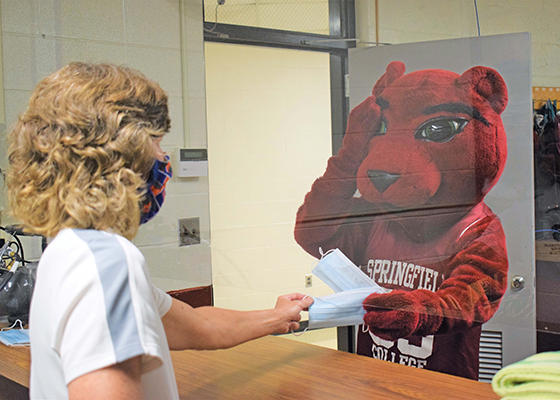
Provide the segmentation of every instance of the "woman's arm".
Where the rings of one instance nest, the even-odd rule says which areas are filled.
[[[195,309],[184,303],[174,299],[171,308],[162,319],[170,349],[175,350],[193,349],[202,350],[222,349],[232,347],[250,340],[271,334],[282,334],[299,328],[300,313],[312,304],[313,299],[300,294],[292,294],[279,297],[274,309],[254,311],[239,311],[229,310],[212,307],[201,307]]]
[[[142,399],[141,376],[141,356],[137,356],[117,364],[87,373],[75,379],[68,384],[69,400],[103,400],[107,399],[118,400],[129,400]]]

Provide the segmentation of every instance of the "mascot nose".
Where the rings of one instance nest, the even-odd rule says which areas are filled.
[[[400,174],[390,173],[385,171],[375,170],[368,170],[367,173],[368,176],[377,190],[382,193],[397,180],[400,176]]]

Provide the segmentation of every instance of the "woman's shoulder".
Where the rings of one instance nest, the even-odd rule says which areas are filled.
[[[73,258],[80,255],[84,256],[87,254],[91,255],[98,261],[104,261],[111,259],[133,260],[142,263],[143,261],[143,255],[134,244],[127,239],[115,233],[105,231],[90,229],[72,229],[68,228],[60,231],[48,245],[44,252],[43,257],[47,259],[54,256],[56,258],[69,256]]]

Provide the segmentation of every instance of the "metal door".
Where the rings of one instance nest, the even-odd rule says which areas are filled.
[[[501,220],[506,236],[509,264],[508,287],[497,312],[483,327],[480,350],[480,380],[488,381],[500,368],[536,353],[534,252],[533,175],[530,34],[515,34],[365,48],[350,50],[349,62],[350,98],[351,109],[362,102],[371,92],[373,84],[381,77],[389,63],[396,60],[404,62],[408,73],[417,70],[437,68],[462,73],[471,67],[481,65],[496,69],[502,76],[507,84],[509,95],[509,104],[501,116],[506,130],[508,145],[508,157],[505,169],[498,183],[485,198],[485,202]]]

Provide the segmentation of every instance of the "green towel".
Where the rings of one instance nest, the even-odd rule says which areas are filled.
[[[518,399],[529,400],[560,400],[560,352],[544,352],[529,357],[523,360],[508,366],[499,371],[494,377],[492,381],[492,386],[495,393],[503,397],[503,400],[514,400]]]

